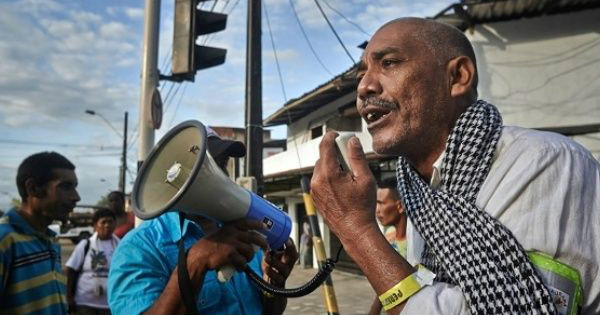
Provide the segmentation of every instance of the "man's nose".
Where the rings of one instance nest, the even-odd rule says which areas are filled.
[[[367,71],[363,75],[358,84],[357,90],[358,98],[363,101],[370,96],[378,95],[382,93],[382,88],[380,83],[376,75],[371,72]]]
[[[78,202],[81,200],[80,196],[77,191],[76,189],[74,192],[73,201]]]

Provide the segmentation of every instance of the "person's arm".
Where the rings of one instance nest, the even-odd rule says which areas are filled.
[[[79,275],[83,270],[85,245],[89,242],[89,238],[78,243],[74,249],[71,255],[65,264],[65,274],[67,278],[67,284],[66,288],[67,298],[67,303],[71,313],[75,308],[75,297],[77,286],[78,279]]]
[[[11,265],[12,254],[11,250],[11,246],[7,246],[9,247],[0,249],[0,299],[2,299],[4,293],[8,275],[10,272],[9,268]],[[7,240],[4,238],[0,238],[0,243],[3,243]]]
[[[78,273],[76,271],[69,267],[65,267],[65,273],[67,277],[67,285],[66,289],[67,297],[67,302],[70,312],[72,312],[75,308],[75,298],[74,300],[76,290],[77,278]]]
[[[264,280],[280,288],[285,288],[285,284],[299,256],[296,248],[292,240],[290,238],[285,244],[285,251],[276,253],[267,252],[263,258],[262,264],[263,276]],[[263,294],[262,296],[263,312],[264,315],[282,315],[287,305],[287,298],[276,296],[270,296]]]
[[[266,239],[253,231],[263,229],[264,225],[258,221],[239,220],[231,224],[227,224],[216,232],[201,239],[188,251],[187,262],[188,271],[193,288],[195,297],[201,287],[207,270],[214,270],[229,264],[242,271],[246,264],[254,255],[253,243],[265,249],[267,248]],[[142,314],[147,315],[183,315],[189,313],[185,307],[180,292],[177,271],[177,267],[172,273],[164,289],[156,301]]]
[[[376,187],[374,178],[369,168],[360,143],[357,138],[352,138],[348,145],[348,158],[352,173],[343,171],[339,166],[336,155],[335,146],[336,133],[329,132],[324,136],[320,146],[320,158],[316,163],[311,183],[311,192],[316,205],[330,229],[340,240],[345,250],[361,269],[378,295],[382,294],[415,271],[413,267],[402,257],[393,250],[379,229],[375,219],[376,193]],[[392,309],[390,314],[397,314],[404,308],[404,303]]]

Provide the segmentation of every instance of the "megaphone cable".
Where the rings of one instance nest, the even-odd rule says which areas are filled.
[[[244,271],[257,287],[265,292],[276,296],[285,297],[300,297],[305,296],[311,293],[323,283],[334,269],[335,265],[339,259],[340,254],[343,247],[339,247],[335,261],[330,258],[324,262],[315,276],[305,284],[297,288],[288,289],[275,287],[267,282],[253,271],[247,264]]]

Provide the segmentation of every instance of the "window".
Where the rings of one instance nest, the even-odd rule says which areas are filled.
[[[316,127],[313,127],[311,130],[311,139],[314,139],[322,136],[323,134],[323,127],[324,126],[320,125]]]

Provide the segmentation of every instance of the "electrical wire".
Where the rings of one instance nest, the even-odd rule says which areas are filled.
[[[19,145],[42,146],[52,146],[69,148],[83,148],[81,149],[89,148],[87,149],[93,148],[102,150],[105,149],[118,149],[118,146],[112,146],[90,145],[86,144],[64,143],[45,142],[27,141],[23,140],[5,139],[0,139],[0,143],[13,144]]]
[[[162,67],[160,68],[164,69],[159,73],[163,73],[166,74],[166,73],[170,72],[170,70],[167,72],[167,66],[169,65],[168,62],[171,56],[171,50],[168,50],[166,55],[165,56],[164,60],[163,58]]]
[[[325,65],[321,59],[320,59],[307,35],[307,34],[298,15],[292,0],[288,0],[289,3],[296,20],[305,39],[313,55],[321,66],[330,76],[334,76],[334,75]]]
[[[319,0],[314,0],[314,1],[322,15],[325,20],[334,34],[340,44],[348,56],[351,60],[353,64],[356,64],[355,60],[349,52],[344,44],[326,15],[318,1]]]
[[[263,8],[265,12],[265,16],[267,23],[272,48],[274,56],[278,74],[284,100],[284,103],[287,102],[287,97],[285,89],[285,87],[282,75],[280,65],[277,54],[274,40],[273,36],[269,17],[267,7],[265,1],[262,2]]]
[[[184,88],[176,105],[175,109],[168,126],[169,130],[171,128],[176,116],[178,110],[188,85],[186,84],[184,84]]]
[[[202,42],[201,45],[207,45],[207,44],[213,37],[215,33],[211,33],[206,36]],[[217,0],[214,1],[212,8],[211,6],[210,12],[214,12],[214,10],[216,6]],[[224,12],[226,5],[222,8],[221,13],[225,13]]]
[[[373,36],[372,35],[368,33],[361,27],[356,23],[347,18],[347,17],[334,7],[326,0],[322,0],[328,7],[330,9],[340,16],[343,19],[347,22],[352,25],[361,32],[369,37],[369,38]]]
[[[240,0],[236,0],[236,1],[229,12],[226,14],[230,15],[234,10],[237,6]]]

